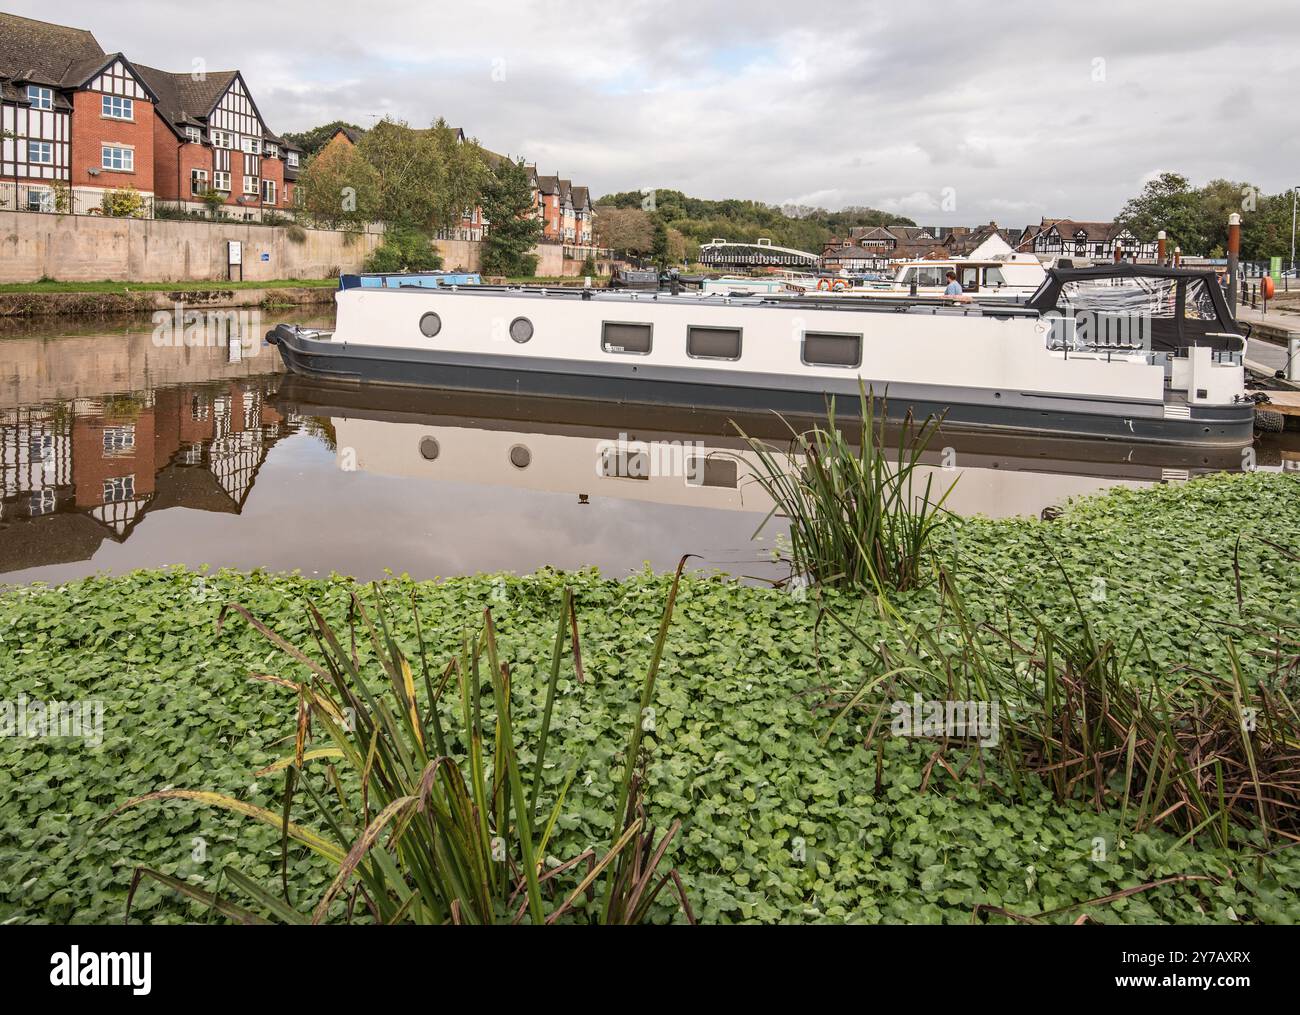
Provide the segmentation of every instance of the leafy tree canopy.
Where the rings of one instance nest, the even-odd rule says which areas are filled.
[[[362,135],[366,132],[357,125],[341,120],[337,120],[302,132],[289,132],[282,135],[283,139],[301,148],[309,156],[316,154],[333,136],[341,128],[346,128],[354,132],[358,135]]]
[[[1193,186],[1188,178],[1178,173],[1166,172],[1147,182],[1142,191],[1127,202],[1117,219],[1140,237],[1154,237],[1158,230],[1166,230],[1170,249],[1179,246],[1184,254],[1192,256],[1223,256],[1226,251],[1229,214],[1236,212],[1242,216],[1242,237],[1241,256],[1248,260],[1260,260],[1275,256],[1290,257],[1292,197],[1289,192],[1268,196],[1250,183],[1215,179],[1198,188]]]
[[[679,191],[663,189],[647,193],[636,191],[611,194],[601,199],[596,221],[597,230],[601,230],[601,218],[611,209],[640,211],[681,234],[687,251],[714,238],[724,238],[734,242],[752,242],[762,237],[771,238],[775,244],[819,253],[826,242],[834,236],[843,236],[851,227],[893,224],[914,225],[912,220],[875,209],[863,207],[851,207],[833,212],[821,208],[789,205],[782,207],[741,199],[709,200],[689,197]],[[632,250],[637,248],[602,240],[603,245]],[[642,249],[648,251],[651,235]],[[643,228],[653,231],[652,222]],[[630,228],[628,219],[620,225]]]

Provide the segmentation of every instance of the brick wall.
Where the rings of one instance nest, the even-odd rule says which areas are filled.
[[[154,192],[154,105],[146,100],[134,99],[134,120],[128,121],[106,118],[102,114],[102,97],[100,92],[79,91],[73,94],[73,110],[71,118],[71,156],[70,181],[72,186],[111,189],[133,187],[146,195]],[[107,171],[101,169],[102,145],[107,142],[134,147],[134,172]],[[91,168],[100,170],[97,175],[90,175]]]

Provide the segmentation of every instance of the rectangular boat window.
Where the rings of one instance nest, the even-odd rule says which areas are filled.
[[[862,335],[857,335],[805,332],[803,338],[802,359],[804,364],[855,368],[861,365]]]
[[[737,328],[729,328],[688,326],[687,337],[687,352],[690,357],[730,360],[739,360],[741,352],[742,329]]]
[[[607,352],[631,354],[649,354],[652,346],[652,324],[614,322],[602,322],[602,349]]]
[[[649,454],[645,451],[618,446],[610,446],[602,449],[600,462],[601,466],[601,475],[605,477],[641,480],[647,480],[651,477],[652,465]]]
[[[686,475],[688,485],[695,486],[736,489],[738,485],[738,463],[734,458],[715,456],[693,456],[688,459]]]

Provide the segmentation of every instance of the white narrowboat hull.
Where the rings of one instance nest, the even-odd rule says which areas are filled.
[[[310,376],[383,383],[704,407],[740,411],[822,412],[836,402],[840,412],[855,412],[860,385],[888,400],[889,416],[942,414],[949,424],[1052,434],[1213,445],[1250,443],[1254,407],[1241,401],[1242,367],[1211,359],[1208,348],[1191,350],[1187,398],[1169,396],[1164,365],[1143,352],[1079,353],[1048,347],[1048,322],[1020,308],[978,305],[881,307],[875,301],[738,298],[567,291],[506,291],[469,287],[457,290],[340,290],[336,331],[327,334],[282,326],[271,335],[290,370]],[[693,328],[738,332],[739,358],[717,359],[689,355],[687,335]],[[609,325],[649,328],[648,348],[632,352],[606,346],[602,339]],[[852,361],[834,365],[807,359],[820,335],[857,349]]]

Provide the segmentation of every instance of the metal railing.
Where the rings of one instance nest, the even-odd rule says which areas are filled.
[[[106,200],[111,192],[89,192],[59,183],[24,183],[0,180],[0,211],[16,211],[40,214],[60,214],[109,216],[105,209]],[[154,214],[154,197],[140,194],[140,206],[132,217],[152,218]]]

